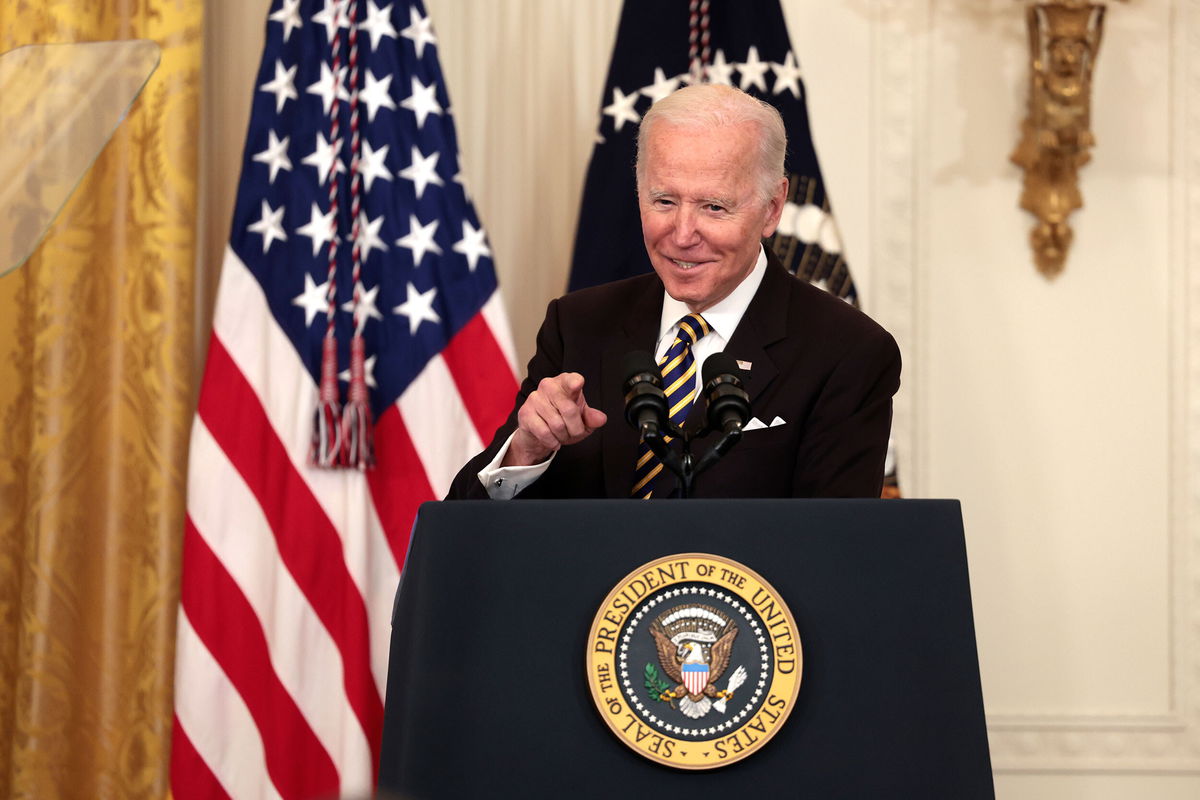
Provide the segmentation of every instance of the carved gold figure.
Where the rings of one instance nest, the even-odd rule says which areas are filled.
[[[1033,213],[1038,221],[1030,236],[1037,268],[1049,278],[1062,271],[1073,236],[1066,217],[1084,204],[1078,186],[1077,169],[1088,162],[1095,139],[1090,126],[1090,99],[1093,70],[1101,40],[1105,6],[1084,0],[1060,0],[1056,2],[1032,3],[1026,8],[1031,60],[1031,77],[1028,114],[1022,125],[1022,138],[1010,159],[1025,170],[1021,207]]]

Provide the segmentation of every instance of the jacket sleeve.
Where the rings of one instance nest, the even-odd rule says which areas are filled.
[[[864,337],[849,348],[830,373],[807,420],[797,459],[793,483],[793,497],[879,497],[883,484],[884,465],[891,426],[892,398],[900,384],[901,356],[894,339],[878,327],[875,335]]]
[[[488,499],[487,491],[478,478],[478,472],[489,463],[516,428],[518,411],[543,378],[558,375],[562,370],[563,344],[559,326],[559,300],[549,302],[545,318],[538,334],[536,352],[528,364],[527,373],[518,390],[513,407],[505,422],[495,433],[490,443],[485,450],[472,458],[456,475],[445,498],[447,500],[470,499]]]

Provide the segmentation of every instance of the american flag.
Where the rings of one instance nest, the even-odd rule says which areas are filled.
[[[192,436],[177,645],[176,692],[171,784],[174,797],[299,798],[370,793],[378,762],[392,601],[418,503],[443,496],[455,471],[489,439],[506,415],[516,390],[513,354],[486,235],[463,185],[455,127],[439,64],[435,32],[420,0],[277,0],[270,11],[230,237],[224,260],[209,352]],[[363,373],[374,423],[375,469],[322,469],[310,465],[324,341],[335,337],[338,400],[347,402],[351,343],[358,330],[364,349]]]

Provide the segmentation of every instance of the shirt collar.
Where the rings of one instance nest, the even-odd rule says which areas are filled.
[[[700,313],[712,330],[726,342],[730,340],[733,333],[757,291],[766,272],[767,261],[764,248],[760,245],[759,255],[752,270],[727,297]],[[658,341],[662,340],[676,325],[681,318],[692,312],[685,303],[673,298],[664,291]]]

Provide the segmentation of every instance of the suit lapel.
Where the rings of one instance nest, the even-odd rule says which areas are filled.
[[[663,290],[661,284],[655,279],[652,290],[643,292],[619,320],[614,320],[614,332],[602,354],[603,410],[610,417],[602,430],[605,492],[608,497],[628,497],[632,484],[632,477],[638,442],[637,432],[624,420],[624,395],[621,387],[626,376],[621,374],[623,357],[631,351],[640,350],[653,353],[661,317]]]
[[[767,249],[767,268],[761,283],[729,341],[723,351],[737,360],[750,363],[752,368],[741,373],[752,409],[755,401],[778,374],[778,369],[766,348],[786,337],[788,327],[787,306],[789,296],[788,281],[794,280],[771,251]],[[689,414],[686,427],[693,431],[701,429],[705,422],[705,404],[699,395]]]

